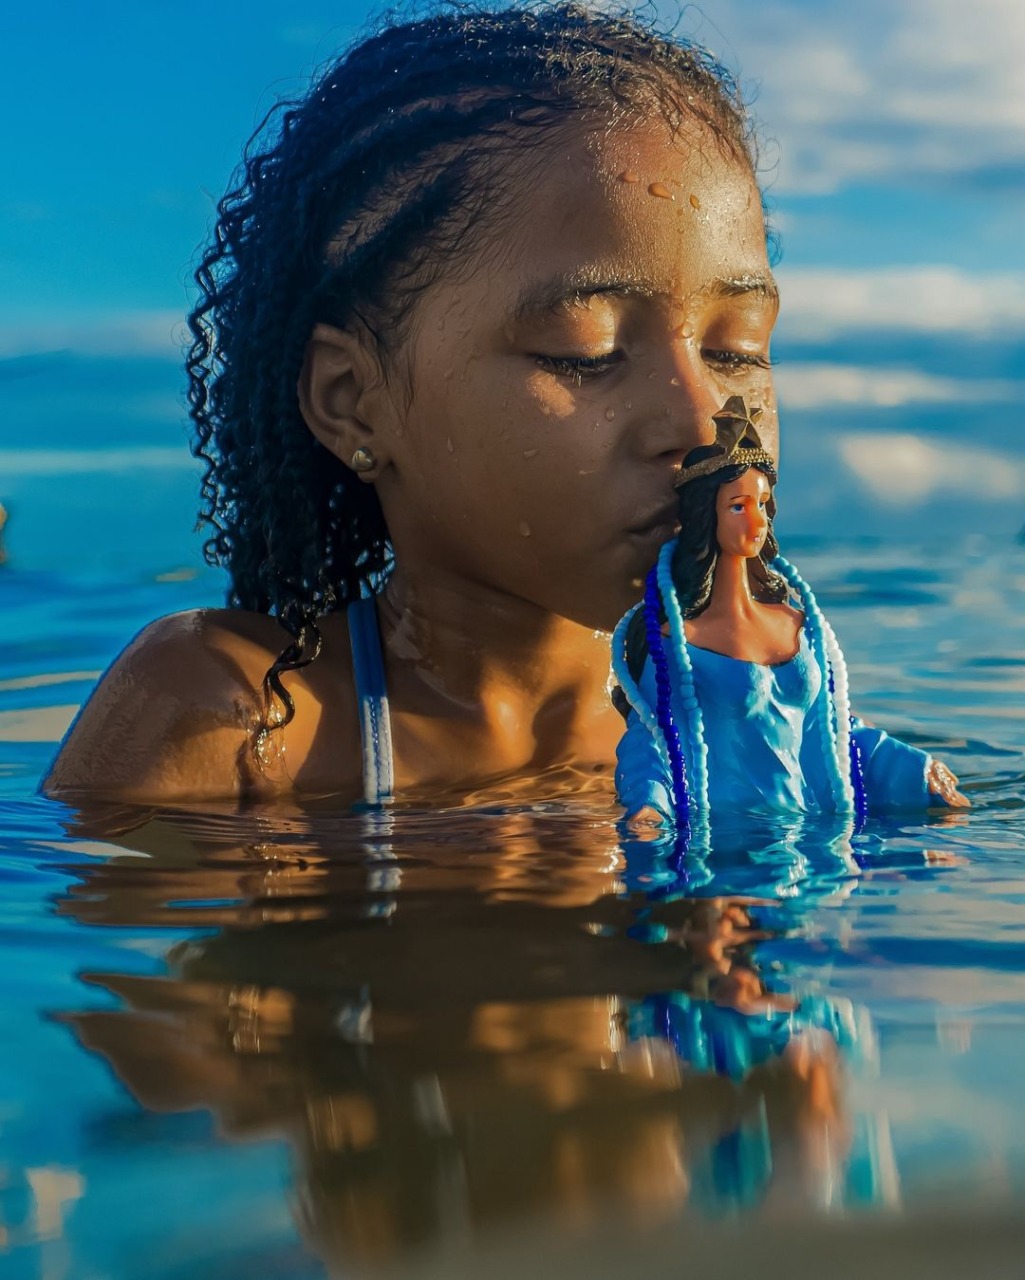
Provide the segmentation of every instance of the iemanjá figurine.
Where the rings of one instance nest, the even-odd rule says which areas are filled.
[[[695,448],[685,457],[678,481],[680,534],[662,548],[642,601],[620,621],[613,638],[613,670],[620,687],[614,696],[628,723],[618,751],[617,791],[631,821],[681,827],[707,813],[780,812],[848,813],[860,821],[867,813],[940,804],[967,808],[951,770],[930,756],[851,715],[846,665],[842,651],[808,584],[780,553],[772,530],[776,462],[761,445],[756,426],[761,409],[748,410],[742,397],[731,397],[715,417],[716,443]]]

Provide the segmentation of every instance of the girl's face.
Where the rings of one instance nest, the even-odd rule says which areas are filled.
[[[534,145],[513,196],[462,277],[435,283],[419,298],[406,356],[411,376],[411,398],[374,429],[387,457],[377,484],[400,566],[486,588],[587,625],[607,630],[638,597],[643,577],[674,530],[674,475],[688,450],[715,439],[711,417],[731,394],[765,410],[758,426],[766,448],[777,449],[777,418],[768,358],[778,301],[767,258],[759,193],[748,168],[726,156],[702,127],[686,125],[676,137],[659,121],[602,135],[567,129]]]
[[[771,485],[763,473],[752,467],[737,479],[721,486],[716,497],[716,511],[717,519],[716,536],[721,554],[750,558],[757,556],[764,545],[769,523],[768,506],[771,495]]]

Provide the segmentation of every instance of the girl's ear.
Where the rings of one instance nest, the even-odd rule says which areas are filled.
[[[374,409],[380,407],[380,397],[372,393],[382,391],[384,382],[378,359],[363,334],[319,323],[315,326],[308,342],[297,388],[300,410],[313,435],[342,462],[360,473],[360,478],[368,482],[375,481],[388,461],[386,441],[390,433],[382,430]],[[366,466],[367,457],[373,462]]]

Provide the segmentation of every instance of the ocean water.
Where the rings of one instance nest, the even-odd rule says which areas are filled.
[[[870,820],[860,832],[839,821],[720,822],[698,848],[627,838],[612,801],[595,797],[353,815],[324,804],[282,812],[101,808],[83,815],[34,794],[57,742],[99,672],[136,628],[155,615],[220,600],[220,576],[199,568],[187,517],[195,476],[182,453],[174,396],[152,397],[152,371],[140,370],[128,428],[103,432],[110,374],[66,362],[18,370],[17,387],[57,374],[97,394],[67,400],[97,422],[83,444],[58,412],[34,434],[0,439],[0,498],[11,510],[0,582],[0,1044],[0,1276],[51,1277],[682,1275],[918,1274],[906,1259],[928,1260],[928,1274],[1020,1275],[1025,1177],[1025,626],[1025,556],[1011,505],[953,521],[924,506],[899,512],[901,535],[884,536],[889,516],[866,499],[831,526],[806,506],[782,543],[817,592],[846,649],[858,712],[943,757],[961,777],[973,810]]]

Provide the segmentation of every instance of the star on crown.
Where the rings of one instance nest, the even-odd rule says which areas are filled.
[[[720,451],[688,467],[683,467],[675,483],[677,489],[689,481],[736,464],[755,465],[760,463],[768,465],[775,472],[775,458],[763,447],[755,423],[762,417],[763,411],[758,405],[749,410],[742,396],[731,396],[712,418],[716,428],[715,448]]]
[[[755,425],[763,415],[763,409],[758,405],[749,410],[743,397],[738,395],[729,397],[718,413],[712,415],[712,420],[716,425],[716,445],[722,448],[726,454],[732,453],[746,437],[752,442],[755,448],[762,448]]]

